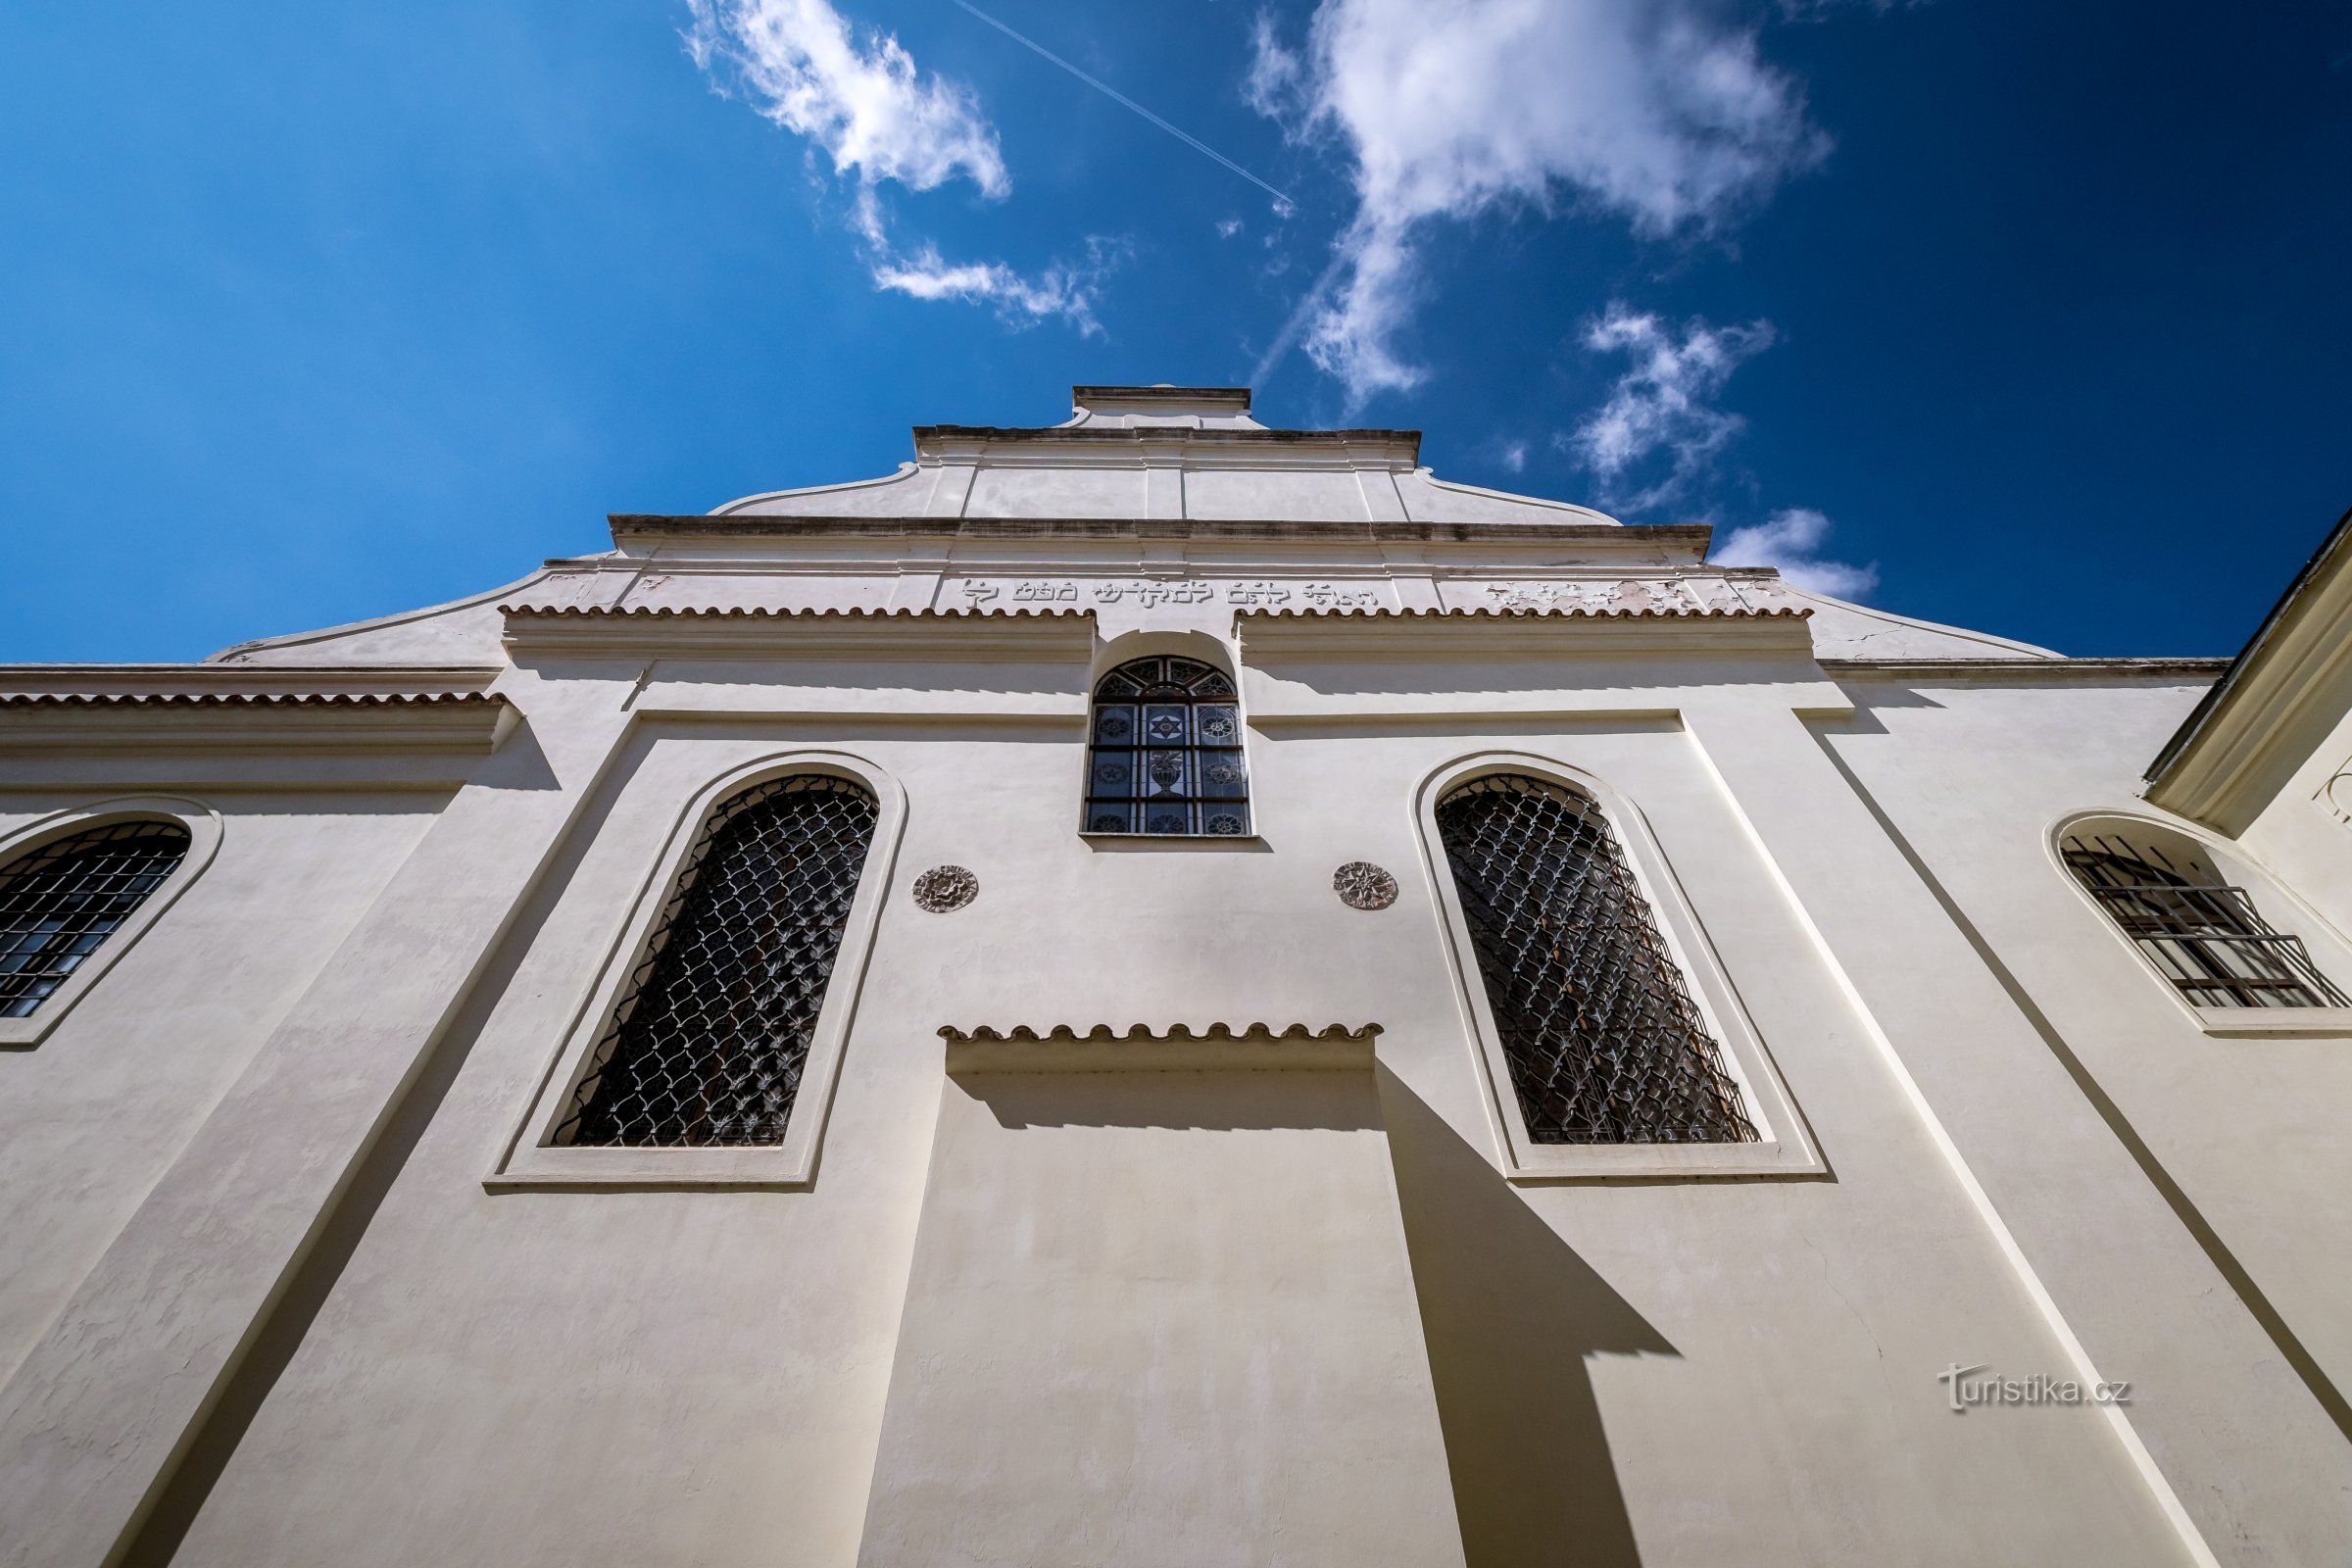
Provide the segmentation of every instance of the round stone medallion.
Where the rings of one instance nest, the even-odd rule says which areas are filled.
[[[935,867],[920,874],[913,883],[912,896],[917,906],[928,912],[950,912],[970,904],[976,896],[978,888],[976,875],[960,865],[947,864]]]
[[[1366,861],[1353,861],[1342,865],[1334,874],[1333,887],[1341,901],[1350,907],[1363,910],[1379,910],[1392,906],[1398,895],[1398,887],[1394,877],[1382,867]]]

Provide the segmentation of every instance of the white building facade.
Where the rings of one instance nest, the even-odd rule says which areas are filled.
[[[2240,660],[2084,660],[1799,592],[1772,571],[1708,564],[1705,527],[1656,527],[1434,478],[1407,430],[1268,430],[1238,388],[1081,387],[1056,427],[923,427],[896,475],[612,521],[614,547],[452,606],[238,647],[197,665],[0,668],[0,1563],[24,1564],[1267,1565],[2338,1563],[2352,1537],[2352,550],[2339,529]]]

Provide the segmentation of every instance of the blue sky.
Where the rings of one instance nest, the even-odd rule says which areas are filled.
[[[1288,202],[944,0],[410,0],[398,6],[24,2],[0,14],[0,509],[12,577],[0,660],[188,660],[244,639],[387,612],[512,580],[546,557],[606,548],[606,511],[701,511],[740,493],[888,472],[915,422],[1053,423],[1073,381],[1245,382],[1270,423],[1412,425],[1445,476],[1602,505],[1630,521],[1713,521],[1720,545],[1899,611],[2089,653],[2232,653],[2352,494],[2352,6],[1723,0],[1131,0],[1113,7],[976,0],[988,14],[1163,117]]]

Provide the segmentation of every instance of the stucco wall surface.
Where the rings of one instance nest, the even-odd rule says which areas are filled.
[[[537,907],[514,931],[448,1044],[454,1065],[355,1236],[191,1511],[182,1563],[550,1559],[593,1540],[615,1560],[721,1561],[753,1539],[784,1562],[855,1560],[940,1097],[940,1024],[1378,1020],[1396,1179],[1464,1545],[1474,1563],[1521,1562],[1568,1530],[1606,1542],[1622,1562],[2163,1560],[2178,1548],[2103,1419],[2084,1409],[1952,1415],[1934,1375],[1954,1360],[2063,1372],[2045,1323],[1873,1052],[1690,733],[1672,719],[1620,719],[1539,732],[1252,738],[1258,840],[1163,844],[1078,839],[1069,829],[1082,750],[1073,729],[935,743],[878,726],[648,721],[578,820]],[[754,758],[813,745],[862,756],[906,788],[908,818],[812,1187],[804,1192],[484,1192],[481,1182],[532,1101],[683,798]],[[1512,1188],[1503,1182],[1410,803],[1432,770],[1503,745],[1605,778],[1644,812],[1834,1170],[1836,1180]],[[1406,896],[1378,914],[1345,909],[1329,891],[1330,867],[1359,858],[1395,868]],[[903,892],[916,869],[949,860],[973,868],[983,892],[964,911],[925,914]]]
[[[2034,1254],[2080,1328],[2112,1344],[2103,1363],[2139,1380],[2139,1424],[2161,1455],[2190,1428],[2246,1457],[2178,1465],[2185,1483],[2220,1517],[2251,1522],[2307,1499],[2306,1550],[2352,1536],[2352,1456],[2341,1391],[2352,1384],[2352,1237],[2333,1199],[2352,1174],[2335,1110],[2352,1091],[2344,1038],[2234,1039],[2210,1036],[2063,870],[2052,844],[2062,823],[2088,810],[2169,821],[2135,800],[2136,767],[2189,709],[2198,689],[2163,686],[2005,688],[1856,681],[1856,716],[1817,725],[1827,747],[2008,989],[2048,1063],[2040,1077],[1981,1048],[1969,1076],[1971,1150],[1987,1170],[2025,1169],[2053,1138],[2079,1147],[2078,1182],[2103,1166],[2144,1220],[2083,1225],[2082,1211],[2040,1228]],[[2276,881],[2250,887],[2258,906],[2292,930],[2298,906]],[[2314,931],[2322,960],[2342,974],[2345,956]],[[2157,1249],[2175,1255],[2176,1267],[2150,1269]]]
[[[0,1234],[0,1381],[43,1329],[413,848],[441,802],[429,796],[222,795],[185,803],[219,813],[220,844],[161,923],[116,959],[106,976],[35,1048],[0,1052],[0,1191],[8,1195]],[[50,811],[84,806],[87,798],[16,799],[0,816],[0,840]]]

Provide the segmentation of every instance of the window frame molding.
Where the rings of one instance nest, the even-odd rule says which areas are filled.
[[[190,835],[187,851],[170,876],[122,922],[27,1018],[0,1018],[0,1050],[27,1050],[40,1046],[86,995],[132,949],[216,858],[225,831],[219,810],[198,801],[179,796],[144,795],[112,797],[47,813],[0,839],[0,868],[62,838],[125,821],[169,819],[177,823]]]
[[[1458,1010],[1470,1038],[1503,1175],[1514,1183],[1826,1176],[1828,1166],[1645,817],[1625,796],[1584,768],[1534,754],[1489,750],[1445,763],[1424,778],[1414,801],[1415,825]],[[1440,803],[1465,784],[1496,774],[1522,774],[1588,794],[1612,828],[1672,960],[1678,965],[1691,999],[1722,1050],[1724,1065],[1740,1089],[1743,1110],[1759,1135],[1753,1143],[1564,1145],[1536,1144],[1529,1135],[1450,864],[1446,858],[1435,812]]]
[[[2332,954],[2313,953],[2313,960],[2339,985],[2352,990],[2352,976],[2341,963],[2321,963],[2322,956],[2344,957],[2352,947],[2326,917],[2295,894],[2287,884],[2242,847],[2185,818],[2156,815],[2144,809],[2094,808],[2067,813],[2053,822],[2043,839],[2045,860],[2112,941],[2127,949],[2133,964],[2179,1012],[2203,1034],[2214,1039],[2352,1038],[2352,1007],[2204,1007],[2189,1001],[2093,896],[2064,859],[2064,841],[2091,824],[2110,823],[2125,831],[2140,826],[2192,841],[2212,859],[2216,869],[2233,875],[2232,864],[2244,867],[2257,909],[2307,946],[2335,950]],[[2286,923],[2274,919],[2281,909],[2293,917]]]
[[[492,1192],[538,1189],[808,1188],[814,1181],[824,1133],[891,882],[907,812],[906,792],[892,773],[865,758],[830,749],[795,748],[755,758],[707,783],[682,805],[598,960],[557,1049],[482,1185]],[[635,971],[645,959],[656,924],[719,803],[744,790],[799,773],[831,776],[857,784],[874,797],[877,818],[781,1144],[765,1147],[558,1146],[551,1143]]]

